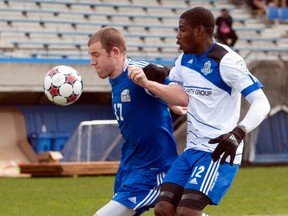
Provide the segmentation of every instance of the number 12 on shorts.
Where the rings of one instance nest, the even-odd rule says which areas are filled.
[[[192,174],[191,173],[191,177],[194,177],[201,178],[202,171],[203,173],[205,171],[205,167],[203,166],[196,166]]]
[[[197,177],[199,180],[202,176],[202,174],[205,170],[205,166],[196,166],[192,173],[190,177],[191,181],[190,179],[189,183],[192,184],[198,185]]]

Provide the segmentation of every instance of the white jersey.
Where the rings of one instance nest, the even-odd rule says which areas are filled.
[[[217,144],[209,144],[208,142],[211,138],[215,138],[232,130],[236,127],[240,117],[241,93],[244,97],[252,92],[262,87],[261,83],[251,74],[247,68],[243,58],[226,46],[216,43],[214,43],[210,48],[201,54],[197,55],[193,54],[182,54],[180,55],[170,73],[169,78],[173,81],[183,86],[189,97],[189,101],[187,117],[187,148],[191,148],[208,152],[213,152]],[[242,157],[243,143],[237,149],[236,157],[234,163],[240,163]],[[231,161],[229,156],[226,161]]]

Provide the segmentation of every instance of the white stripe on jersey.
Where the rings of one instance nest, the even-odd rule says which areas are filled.
[[[210,189],[212,185],[216,175],[218,171],[219,165],[219,160],[215,162],[214,163],[211,159],[211,162],[209,166],[203,181],[200,188],[200,191],[205,194],[208,195]]]
[[[148,206],[154,202],[157,198],[160,193],[160,186],[163,182],[163,179],[165,175],[164,173],[160,173],[162,174],[157,174],[156,179],[157,177],[157,186],[154,187],[156,188],[151,189],[147,196],[137,205],[132,209],[135,210],[135,211],[140,208],[146,206]]]
[[[148,65],[149,63],[145,61],[135,61],[131,60],[129,63],[129,65],[132,65],[137,66],[142,68]]]

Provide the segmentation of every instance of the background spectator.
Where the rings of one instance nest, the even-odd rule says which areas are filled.
[[[250,3],[253,14],[265,14],[266,12],[267,2],[264,0],[251,0]]]
[[[268,5],[273,5],[275,7],[287,7],[288,0],[270,0],[271,4]]]
[[[233,47],[236,42],[238,38],[238,37],[232,27],[233,23],[233,19],[226,8],[222,8],[224,9],[221,9],[221,15],[216,19],[216,23],[217,29],[216,37],[219,42],[227,45]]]

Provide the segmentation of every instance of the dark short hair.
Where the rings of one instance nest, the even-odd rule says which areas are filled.
[[[207,33],[211,36],[215,35],[214,34],[215,23],[215,19],[212,13],[212,12],[205,8],[201,7],[195,7],[184,12],[180,17],[180,19],[183,19],[189,23],[192,28],[195,28],[201,25],[204,26],[205,29]]]

